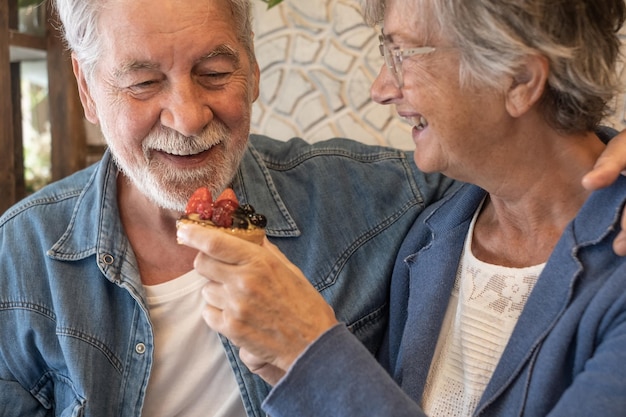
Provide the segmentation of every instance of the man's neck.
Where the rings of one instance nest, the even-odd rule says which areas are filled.
[[[176,219],[180,216],[179,212],[159,208],[147,198],[134,186],[120,174],[118,181],[118,203],[122,223],[136,258],[142,281],[146,285],[155,285],[179,277],[193,268],[193,261],[197,252],[184,246],[179,245],[176,240]]]

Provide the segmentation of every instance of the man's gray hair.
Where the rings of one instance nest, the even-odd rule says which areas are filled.
[[[107,4],[108,0],[53,0],[53,4],[58,14],[62,24],[62,31],[66,45],[75,55],[77,59],[82,65],[88,80],[92,78],[94,70],[102,52],[101,37],[99,32],[98,19],[101,11]],[[253,42],[252,21],[252,8],[250,0],[229,0],[230,7],[236,25],[235,29],[239,40],[246,50],[250,58],[251,62],[255,62]]]

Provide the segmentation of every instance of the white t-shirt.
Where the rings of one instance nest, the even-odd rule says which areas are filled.
[[[193,270],[181,277],[159,285],[145,286],[152,324],[154,329],[154,339],[155,345],[153,363],[142,412],[143,417],[198,417],[245,417],[246,415],[236,381],[217,333],[210,329],[202,319],[201,312],[205,305],[200,291],[207,280]]]

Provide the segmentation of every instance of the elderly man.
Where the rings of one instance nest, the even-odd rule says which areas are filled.
[[[262,416],[260,404],[270,388],[245,368],[234,345],[205,326],[200,315],[204,304],[199,290],[207,281],[193,270],[197,250],[176,243],[175,223],[194,189],[207,185],[214,196],[230,185],[240,200],[251,203],[268,218],[267,235],[304,273],[335,310],[336,315],[372,351],[376,350],[385,324],[388,287],[395,254],[405,234],[424,207],[440,199],[455,184],[443,176],[419,173],[407,153],[338,139],[310,146],[299,139],[284,143],[249,134],[251,105],[258,95],[259,70],[254,57],[248,0],[59,0],[55,2],[63,24],[86,117],[101,127],[110,150],[98,164],[48,187],[11,208],[0,219],[0,402],[4,416]]]

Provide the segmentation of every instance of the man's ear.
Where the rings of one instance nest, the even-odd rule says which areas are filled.
[[[518,117],[529,111],[541,98],[545,90],[549,73],[549,64],[546,57],[537,55],[530,55],[527,59],[524,65],[513,79],[511,85],[506,95],[506,106],[507,110],[512,117]]]
[[[256,101],[258,99],[260,92],[260,69],[258,63],[259,62],[255,60],[253,69],[253,75],[254,85],[252,91],[251,90],[252,96],[252,102]]]
[[[258,62],[255,55],[254,46],[253,42],[255,38],[255,34],[253,31],[251,34],[251,39],[252,39],[250,48],[253,48],[251,55],[254,57],[254,61],[250,63],[253,65],[252,72],[252,77],[253,87],[250,92],[251,94],[251,102],[255,102],[258,98],[260,93],[260,68]]]
[[[85,118],[90,122],[94,124],[98,124],[98,120],[96,108],[88,87],[84,72],[82,70],[81,65],[73,53],[71,56],[73,71],[77,82],[78,92],[84,110]]]

